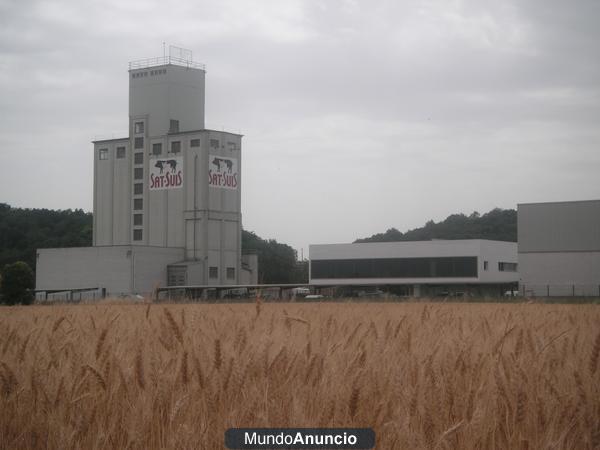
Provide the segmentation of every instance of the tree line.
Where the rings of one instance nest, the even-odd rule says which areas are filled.
[[[401,232],[395,228],[390,228],[386,232],[375,234],[369,237],[358,239],[354,242],[383,242],[406,241],[418,241],[436,239],[484,239],[517,242],[517,211],[512,209],[502,209],[496,208],[482,215],[475,211],[469,216],[462,214],[454,214],[449,216],[444,220],[437,223],[431,220],[426,223],[423,227]]]
[[[90,246],[92,242],[92,214],[79,209],[75,210],[60,210],[15,208],[0,202],[0,267],[18,261],[24,261],[35,271],[36,253],[36,248],[43,248],[75,247]]]
[[[0,203],[0,268],[18,261],[23,261],[35,271],[36,261],[36,249],[43,248],[84,247],[92,245],[92,231],[93,215],[80,209],[74,210],[60,210],[16,208],[4,203]],[[289,245],[280,243],[273,239],[264,239],[250,231],[242,230],[242,252],[256,252],[259,262],[259,283],[302,283],[308,281],[307,262],[297,261],[296,251]]]

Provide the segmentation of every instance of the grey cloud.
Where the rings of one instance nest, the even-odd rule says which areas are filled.
[[[394,226],[402,230],[456,212],[516,206],[516,202],[600,197],[597,181],[600,107],[599,8],[597,1],[406,1],[307,1],[221,2],[96,1],[0,1],[0,152],[17,156],[18,166],[32,176],[26,184],[18,172],[0,166],[0,200],[23,206],[91,208],[91,138],[123,132],[127,127],[127,61],[161,55],[163,41],[192,48],[196,59],[207,64],[207,125],[244,132],[243,222],[247,228],[306,249],[310,242],[347,241]],[[40,185],[46,178],[44,167],[59,167],[70,172],[69,182]]]

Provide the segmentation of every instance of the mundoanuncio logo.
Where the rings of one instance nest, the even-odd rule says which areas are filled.
[[[213,187],[229,189],[237,189],[239,182],[237,159],[224,157],[221,156],[209,155],[209,171],[208,169],[209,186]]]

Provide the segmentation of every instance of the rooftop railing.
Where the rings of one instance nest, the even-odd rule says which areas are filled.
[[[182,58],[171,56],[164,56],[162,57],[158,57],[139,60],[129,62],[129,71],[134,70],[167,65],[175,65],[188,68],[192,68],[196,69],[205,70],[205,65],[201,63],[196,62]]]

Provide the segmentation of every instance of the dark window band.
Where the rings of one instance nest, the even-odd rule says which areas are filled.
[[[373,259],[325,260],[311,260],[311,277],[315,279],[367,278],[455,278],[478,277],[477,264],[477,257],[440,257],[436,258],[397,258]]]

